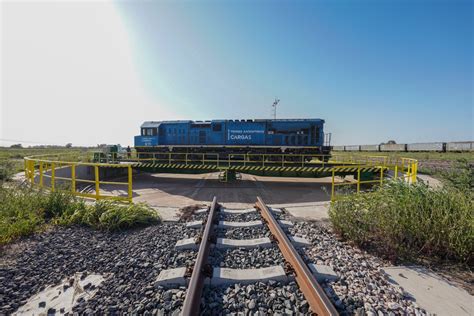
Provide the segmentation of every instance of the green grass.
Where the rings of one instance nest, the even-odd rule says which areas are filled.
[[[0,147],[0,180],[7,180],[14,174],[24,170],[24,157],[40,155],[66,155],[69,157],[78,157],[88,153],[93,150],[90,148],[77,147],[67,148],[63,147],[45,148],[18,148]]]
[[[474,193],[466,184],[459,186],[446,184],[442,189],[432,189],[423,184],[416,184],[410,185],[400,181],[392,181],[374,191],[346,196],[332,203],[329,213],[331,221],[336,232],[343,238],[392,260],[401,259],[417,260],[421,257],[436,260],[442,259],[472,264],[474,260]]]
[[[14,187],[0,187],[0,246],[22,236],[26,236],[43,229],[48,225],[83,225],[98,229],[112,231],[158,223],[160,219],[154,210],[144,204],[123,205],[107,201],[100,201],[91,205],[86,205],[83,200],[75,198],[72,194],[65,192],[41,192],[26,188]]]

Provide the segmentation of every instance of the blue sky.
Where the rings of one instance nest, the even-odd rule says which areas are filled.
[[[171,119],[272,118],[271,105],[276,97],[281,100],[278,109],[278,118],[322,118],[326,120],[326,132],[332,132],[334,144],[372,144],[394,139],[398,142],[417,142],[474,140],[473,93],[473,1],[350,1],[344,0],[322,1],[192,1],[29,1],[0,1],[0,146],[13,143],[94,145],[100,143],[131,145],[142,121]]]
[[[118,2],[117,5],[129,32],[135,61],[147,92],[158,102],[169,105],[180,118],[199,119],[226,118],[263,118],[271,116],[271,104],[276,96],[281,100],[277,113],[280,118],[318,117],[327,120],[327,131],[333,132],[333,142],[341,144],[376,143],[392,139],[402,142],[464,140],[473,140],[473,1],[195,1],[173,2],[161,1],[157,2]]]

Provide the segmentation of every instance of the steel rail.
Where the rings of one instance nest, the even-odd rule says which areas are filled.
[[[216,213],[216,209],[218,206],[216,197],[214,196],[210,209],[205,228],[203,232],[198,254],[193,270],[185,299],[183,305],[182,315],[187,316],[194,315],[198,315],[200,310],[200,305],[202,292],[206,275],[205,274],[205,267],[208,261],[208,257],[210,250],[212,225],[214,225],[214,220]]]
[[[276,239],[279,247],[285,259],[292,267],[296,275],[296,280],[300,288],[312,311],[318,315],[339,315],[334,306],[326,295],[323,289],[318,283],[308,267],[305,263],[292,244],[285,233],[276,220],[271,212],[261,198],[257,197],[256,207],[259,209],[262,216],[267,222],[267,224],[271,232]]]

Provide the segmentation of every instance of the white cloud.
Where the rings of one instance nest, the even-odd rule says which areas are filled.
[[[2,43],[1,85],[2,89],[0,138],[63,144],[70,142],[74,144],[118,143],[131,144],[141,122],[148,119],[169,119],[177,117],[167,106],[151,99],[146,93],[136,71],[126,29],[117,10],[112,2],[32,3],[10,3],[2,3]]]

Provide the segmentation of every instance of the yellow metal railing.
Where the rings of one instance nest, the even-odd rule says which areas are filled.
[[[336,181],[339,173],[340,174],[344,171],[344,167],[336,166],[331,169],[332,175],[331,199],[333,202],[336,198],[336,191],[337,187],[355,187],[355,192],[359,194],[362,184],[381,185],[388,179],[401,179],[409,183],[415,183],[417,179],[418,160],[409,158],[391,159],[385,156],[373,156],[370,158],[379,158],[373,163],[366,159],[366,164],[360,164],[361,161],[350,160],[355,164],[357,164],[354,179],[341,179],[341,182]],[[369,180],[361,180],[361,171],[368,168],[375,168],[377,172],[371,171],[371,173],[375,179]],[[370,157],[357,157],[360,159],[368,158]]]
[[[96,199],[108,199],[120,201],[132,202],[133,193],[132,188],[132,182],[133,172],[131,164],[117,164],[97,163],[61,160],[68,158],[63,156],[51,158],[51,155],[28,157],[24,158],[25,168],[25,178],[31,184],[40,188],[44,188],[53,191],[68,191],[77,196]],[[128,181],[109,181],[101,179],[100,174],[101,170],[109,170],[112,168],[116,170],[120,169],[124,170],[122,178],[125,177]],[[114,185],[126,187],[126,195],[117,195],[105,194],[100,191],[101,185]],[[94,185],[95,194],[78,191],[78,184]],[[82,173],[86,173],[87,178],[79,178],[77,175],[78,168],[82,168]],[[67,174],[59,176],[58,173]]]
[[[107,162],[114,162],[123,161],[139,163],[160,163],[192,165],[200,164],[205,165],[230,166],[234,164],[240,164],[245,166],[250,165],[292,167],[305,166],[312,164],[322,167],[326,167],[338,162],[330,159],[331,155],[303,154],[251,154],[247,153],[235,154],[229,154],[226,158],[222,158],[218,153],[185,153],[163,152],[134,153],[130,155],[113,153],[103,160]]]
[[[132,202],[133,193],[132,191],[133,163],[157,163],[191,165],[213,165],[223,169],[237,165],[241,166],[284,167],[325,167],[325,171],[332,177],[331,200],[335,200],[338,187],[352,187],[356,193],[360,193],[362,185],[380,185],[388,179],[402,179],[410,183],[416,182],[417,170],[417,160],[409,158],[393,158],[386,156],[360,156],[334,155],[330,156],[307,154],[300,155],[288,154],[230,154],[225,158],[220,157],[218,153],[165,153],[161,152],[141,153],[134,152],[130,154],[120,154],[112,153],[105,158],[105,162],[92,162],[91,153],[81,156],[64,154],[51,156],[47,155],[28,157],[24,158],[26,179],[33,185],[52,190],[52,191],[65,189],[57,184],[69,184],[67,190],[71,191],[74,195],[97,199],[111,199]],[[113,168],[126,169],[123,173],[127,180],[126,182],[114,181],[108,181],[101,179],[100,170]],[[126,187],[126,194],[122,195],[101,194],[101,185],[116,185]],[[93,185],[95,194],[77,191],[78,183]],[[88,179],[77,177],[77,167],[87,167],[91,174]],[[64,168],[69,170],[68,176],[60,176],[57,172],[64,173]],[[367,172],[372,178],[368,180],[362,179]],[[345,176],[350,174],[354,179]]]

